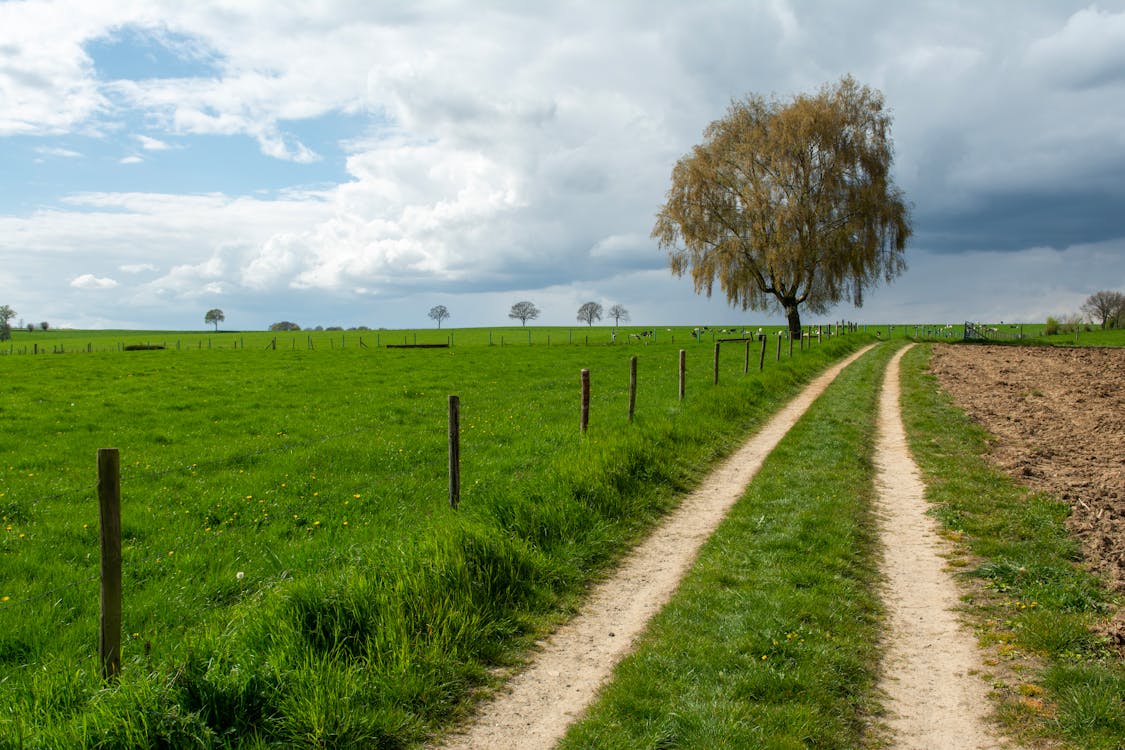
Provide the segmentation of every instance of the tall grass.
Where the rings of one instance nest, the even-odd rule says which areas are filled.
[[[865,342],[864,336],[835,339],[743,377],[740,356],[725,357],[720,387],[710,386],[710,347],[690,350],[688,400],[677,402],[674,364],[680,342],[640,346],[489,346],[481,344],[438,350],[232,348],[0,358],[0,377],[11,386],[0,398],[6,430],[0,437],[0,513],[7,528],[0,544],[0,697],[0,747],[405,747],[419,743],[463,712],[494,672],[573,605],[586,583],[636,539],[709,465],[826,364]],[[96,447],[120,447],[124,466],[125,648],[121,681],[105,687],[96,674],[97,520],[90,472]],[[445,503],[444,409],[448,392],[462,395],[463,508],[454,514]],[[582,439],[577,430],[577,372],[590,367],[596,384],[591,431]],[[631,354],[641,356],[637,424],[627,424],[624,393]]]

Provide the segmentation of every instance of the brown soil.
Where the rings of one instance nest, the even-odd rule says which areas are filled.
[[[1067,526],[1081,540],[1088,566],[1105,577],[1116,591],[1125,593],[1125,349],[935,345],[931,369],[957,405],[995,437],[989,459],[1021,483],[1056,496],[1072,507]],[[1119,612],[1109,632],[1119,645],[1125,645],[1125,611]]]

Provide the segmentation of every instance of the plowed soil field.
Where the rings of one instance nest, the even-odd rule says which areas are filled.
[[[935,345],[931,369],[958,406],[997,438],[990,456],[997,466],[1025,485],[1050,493],[1070,505],[1069,530],[1081,540],[1088,566],[1104,576],[1117,591],[1125,593],[1125,349],[1026,347],[978,345]],[[1125,645],[1125,611],[1118,612],[1110,633],[1119,645]]]

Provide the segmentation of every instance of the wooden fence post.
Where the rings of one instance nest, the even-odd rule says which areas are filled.
[[[104,680],[115,680],[121,669],[122,585],[121,529],[120,512],[120,462],[118,449],[99,449],[97,453],[98,480],[97,489],[99,504],[101,554],[100,579],[99,659]]]
[[[460,472],[460,414],[459,397],[451,394],[448,398],[449,415],[448,426],[448,454],[449,476],[449,503],[451,508],[455,509],[459,508],[461,483]]]
[[[633,423],[634,419],[636,400],[637,382],[637,367],[638,359],[635,355],[630,358],[630,376],[629,387],[628,410],[628,420],[630,424]]]
[[[782,337],[781,332],[779,332],[777,342],[776,361],[780,361],[781,356],[782,344]]]
[[[793,352],[793,341],[792,332],[790,331],[788,335],[788,339],[789,343],[788,346],[788,354],[791,359]]]
[[[713,380],[713,384],[717,385],[719,382],[720,345],[719,343],[715,343],[714,348]]]
[[[682,349],[679,352],[678,364],[679,378],[678,394],[680,402],[684,400],[685,394],[686,362],[686,350]]]
[[[750,354],[750,340],[745,341],[744,362],[744,366],[743,370],[744,374],[747,374],[749,370]]]
[[[760,335],[761,346],[759,366],[759,370],[760,372],[764,370],[764,362],[766,353],[767,341],[768,337],[764,334]],[[746,346],[749,350],[749,341]]]
[[[590,377],[589,370],[584,368],[580,372],[581,385],[580,429],[583,434],[587,433],[589,418],[590,392]]]

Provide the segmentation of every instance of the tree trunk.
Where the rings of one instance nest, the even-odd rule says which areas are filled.
[[[789,332],[791,337],[799,340],[801,332],[800,314],[796,303],[784,302],[783,306],[787,319]]]

